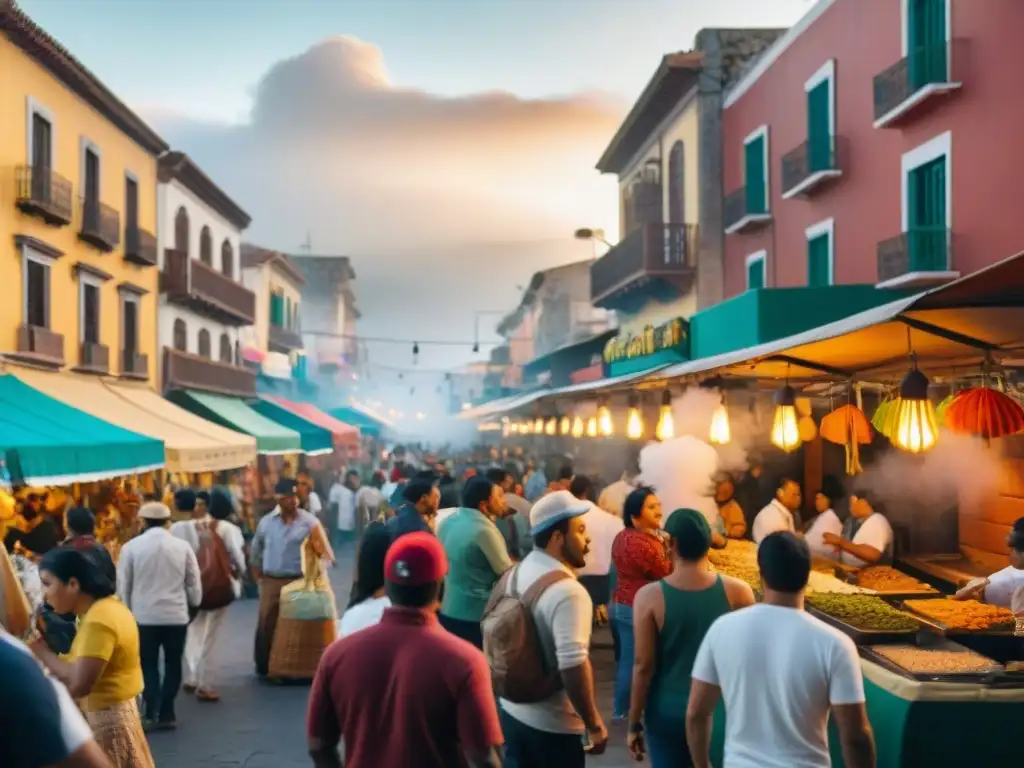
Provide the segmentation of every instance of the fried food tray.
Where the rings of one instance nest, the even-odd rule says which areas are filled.
[[[903,677],[922,682],[937,682],[970,683],[1004,687],[1024,687],[1024,673],[1008,673],[1003,666],[994,662],[991,671],[953,672],[941,672],[911,671],[901,666],[892,660],[874,650],[870,645],[861,645],[858,649],[861,657]]]
[[[923,627],[935,633],[945,637],[966,636],[986,636],[1011,637],[1015,635],[1015,626],[1008,626],[1004,628],[982,630],[957,628],[950,627],[939,621],[930,617],[926,616],[900,601],[897,607],[920,622]]]
[[[900,601],[908,599],[923,599],[943,596],[940,591],[925,584],[926,589],[918,590],[882,590],[872,589],[873,595],[889,601]],[[835,571],[836,577],[850,584],[857,585],[857,571],[848,569],[843,566],[836,566]]]
[[[856,645],[899,643],[912,643],[919,630],[915,629],[897,630],[885,630],[861,628],[847,623],[809,604],[805,608],[810,614],[842,632],[852,639]],[[910,617],[918,621],[918,616],[914,615]]]

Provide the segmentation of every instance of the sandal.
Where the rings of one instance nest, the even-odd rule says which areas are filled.
[[[199,689],[196,693],[197,700],[204,702],[209,702],[211,703],[220,701],[220,697],[218,693],[211,689]]]

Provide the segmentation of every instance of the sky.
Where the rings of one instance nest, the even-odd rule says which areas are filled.
[[[572,240],[573,229],[592,225],[616,232],[618,204],[615,180],[601,177],[593,165],[665,53],[690,48],[700,28],[789,26],[813,4],[808,0],[270,0],[20,0],[20,5],[178,149],[188,152],[220,186],[254,217],[245,239],[292,253],[309,237],[315,253],[350,255],[356,271],[362,335],[420,341],[419,369],[434,371],[472,358],[469,347],[430,345],[431,340],[471,341],[477,312],[487,341],[497,313],[513,309],[533,271],[590,257],[590,244]],[[397,367],[412,366],[411,348],[404,344],[370,343],[371,359]]]

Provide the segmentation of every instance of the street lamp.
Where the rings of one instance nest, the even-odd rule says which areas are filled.
[[[580,240],[587,240],[591,242],[594,260],[598,259],[596,242],[600,242],[610,249],[615,246],[606,239],[605,231],[600,228],[580,228],[575,230],[574,235],[575,239]]]

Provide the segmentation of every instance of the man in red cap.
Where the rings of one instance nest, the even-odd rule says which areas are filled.
[[[441,628],[436,617],[440,588],[448,568],[444,548],[431,533],[414,532],[397,539],[388,550],[384,566],[387,593],[392,603],[378,625],[358,631],[334,643],[323,655],[310,696],[307,717],[309,751],[317,768],[341,767],[338,747],[343,742],[346,768],[380,768],[387,766],[443,767],[460,764],[460,755],[471,768],[496,768],[501,765],[500,746],[503,741],[487,663],[481,651]]]

